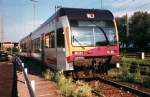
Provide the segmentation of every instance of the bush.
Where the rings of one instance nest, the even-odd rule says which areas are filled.
[[[43,75],[46,80],[54,80],[54,74],[55,76],[54,72],[53,72],[49,69],[47,69],[45,73]]]
[[[67,97],[91,97],[91,90],[92,90],[89,86],[89,85],[82,82],[78,81],[75,83],[73,83],[71,79],[69,79],[65,78],[62,74],[57,74],[57,80],[58,86],[63,96],[64,95]]]
[[[131,75],[128,70],[123,70],[120,76],[120,78],[124,81],[129,81],[131,79]]]
[[[148,88],[150,88],[150,77],[145,77],[143,81],[144,86]]]
[[[108,76],[113,78],[118,77],[118,76],[120,72],[118,71],[121,71],[117,68],[112,68],[114,69],[111,69],[107,72]]]
[[[77,86],[75,87],[77,87],[75,91],[76,96],[79,97],[91,97],[92,96],[91,93],[92,90],[90,86],[89,88],[89,85],[84,83],[80,81],[77,81],[76,84]]]
[[[66,79],[62,74],[58,76],[57,74],[57,78],[60,80],[57,80],[57,83],[62,95],[65,95],[67,97],[74,97],[75,93],[74,95],[74,87],[75,87],[71,80],[69,79],[70,80]]]
[[[12,47],[14,48],[7,48],[7,51],[11,53],[12,50],[12,53],[18,52],[19,51],[18,48]]]
[[[80,81],[78,81],[75,83],[71,80],[73,79],[67,79],[62,73],[58,72],[53,72],[49,69],[48,68],[44,74],[43,74],[45,78],[46,79],[48,80],[52,80],[56,82],[61,93],[63,95],[67,97],[90,97],[92,96],[91,91],[92,91],[91,87],[87,84],[84,83]]]
[[[140,72],[138,72],[132,75],[134,76],[130,79],[132,79],[132,82],[137,83],[142,83],[142,78]]]
[[[126,81],[136,83],[142,83],[142,78],[140,73],[140,69],[139,65],[143,63],[145,61],[135,59],[133,58],[123,58],[123,62],[122,65],[120,78],[124,81]],[[130,69],[131,66],[136,66],[136,72],[134,73],[130,73],[129,69]]]

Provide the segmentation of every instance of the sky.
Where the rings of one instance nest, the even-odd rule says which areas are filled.
[[[17,42],[28,34],[33,31],[48,19],[55,11],[55,7],[56,5],[60,5],[63,7],[85,8],[106,9],[112,11],[115,16],[121,16],[126,14],[127,13],[131,16],[133,12],[140,11],[146,11],[150,12],[150,0],[41,0],[36,0],[36,2],[30,2],[33,0],[0,0],[0,28],[1,30],[3,24],[4,39],[3,41],[10,41]],[[35,3],[35,19],[34,16],[34,12],[33,3]],[[101,1],[102,1],[102,7],[101,5]],[[2,40],[3,39],[0,39],[1,42]]]

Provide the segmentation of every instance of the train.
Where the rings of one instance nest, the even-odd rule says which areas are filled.
[[[67,71],[76,71],[80,70],[91,71],[105,72],[108,69],[116,66],[115,64],[119,62],[120,58],[119,51],[119,42],[117,26],[113,14],[108,10],[95,9],[73,8],[61,8],[55,12],[51,17],[42,24],[34,31],[32,32],[27,36],[20,40],[20,51],[19,56],[31,57],[35,59],[43,62],[48,66],[56,70]]]

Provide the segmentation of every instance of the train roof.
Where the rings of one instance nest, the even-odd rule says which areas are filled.
[[[114,18],[113,14],[108,10],[96,9],[90,9],[76,8],[60,8],[57,12],[53,14],[50,18],[37,28],[33,33],[35,32],[42,27],[50,22],[54,19],[58,17],[65,16],[67,16],[69,20],[76,20],[74,19],[79,20],[89,20],[87,19],[92,20],[113,20]],[[94,17],[96,18],[87,18],[86,14],[87,15],[88,14],[94,14]]]
[[[104,20],[102,19],[108,20],[112,20],[114,18],[112,14],[109,10],[94,9],[89,9],[75,8],[60,8],[57,13],[58,16],[66,16],[64,15],[68,16],[69,19],[83,19],[81,20],[85,19],[89,19],[85,16],[88,14],[94,14],[95,16],[96,17],[91,19],[95,19],[98,20],[96,19]]]
[[[49,22],[54,19],[54,18],[63,16],[67,16],[69,20],[70,18],[70,20],[73,19],[78,19],[79,20],[80,19],[85,20],[89,19],[85,17],[87,16],[85,15],[90,14],[94,14],[95,16],[96,17],[92,19],[94,20],[113,20],[114,17],[112,13],[108,10],[94,9],[90,9],[76,8],[60,8],[56,13],[52,15],[53,16],[49,18],[44,24],[48,23]],[[91,21],[91,18],[89,18],[90,19]]]

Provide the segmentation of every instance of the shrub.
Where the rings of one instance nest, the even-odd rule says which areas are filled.
[[[58,72],[53,72],[49,69],[48,68],[44,74],[43,74],[45,78],[45,79],[50,80],[52,80],[56,82],[61,93],[63,95],[67,97],[90,97],[92,96],[91,91],[92,91],[91,87],[87,84],[83,83],[85,82],[78,81],[75,83],[71,80],[73,79],[67,79],[62,73]]]
[[[58,75],[57,76],[57,83],[62,95],[64,95],[68,97],[74,97],[74,86],[71,80],[66,79],[62,74]]]
[[[54,74],[55,76],[54,72],[53,72],[49,69],[47,69],[45,73],[43,75],[46,80],[54,80]]]
[[[142,81],[142,79],[141,74],[139,68],[136,74],[135,72],[133,75],[133,82],[136,83],[141,83]]]
[[[119,69],[117,68],[112,68],[114,69],[110,69],[107,73],[109,77],[118,77],[119,73]]]
[[[141,59],[131,58],[123,58],[123,65],[129,64],[128,65],[128,70],[130,67],[131,72],[135,74],[132,75],[133,78],[132,79],[134,78],[134,80],[132,81],[137,82],[142,82],[144,79],[141,78],[141,72],[145,72],[145,73],[149,72],[150,60],[150,59],[140,60]]]
[[[120,76],[120,78],[124,81],[129,81],[131,79],[131,75],[128,70],[123,70]]]
[[[56,72],[55,73],[54,81],[58,83],[59,82],[61,77],[60,78],[61,74],[62,73]]]
[[[150,88],[150,77],[145,77],[143,81],[144,86],[148,88]]]
[[[86,84],[81,81],[77,81],[76,84],[77,86],[75,87],[77,87],[75,91],[76,96],[79,97],[91,97],[92,96],[91,93],[92,89],[91,88],[88,84]]]

